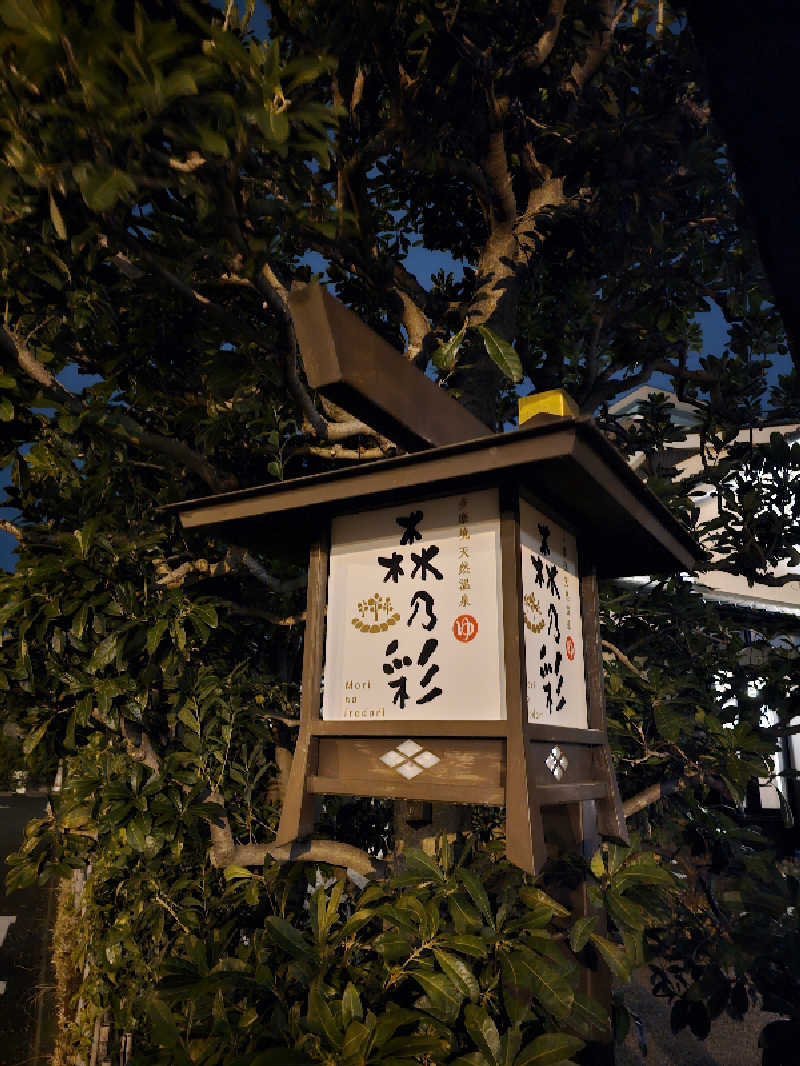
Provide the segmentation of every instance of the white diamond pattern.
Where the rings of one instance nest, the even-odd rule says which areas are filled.
[[[561,780],[565,774],[569,764],[566,754],[561,751],[560,747],[556,744],[553,748],[545,761],[545,764],[557,781]]]
[[[397,748],[402,754],[409,758],[415,755],[422,750],[421,746],[415,742],[409,739],[398,745]]]
[[[405,778],[409,780],[423,772],[423,768],[419,766],[413,761],[406,761],[395,770]]]
[[[415,761],[425,769],[429,769],[438,763],[441,760],[431,752],[428,751],[424,751],[415,757]]]
[[[403,756],[396,751],[392,750],[383,754],[379,759],[392,769],[404,761]]]
[[[431,769],[441,761],[434,753],[422,749],[421,745],[409,739],[397,745],[397,748],[386,752],[379,757],[384,764],[393,769],[406,779],[410,780],[427,769]]]

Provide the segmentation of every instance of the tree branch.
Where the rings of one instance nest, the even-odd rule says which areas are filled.
[[[202,558],[190,560],[173,570],[169,569],[164,560],[156,564],[156,570],[160,574],[156,583],[170,589],[183,585],[188,577],[195,574],[211,578],[222,577],[245,569],[276,594],[287,595],[307,585],[307,576],[303,575],[283,581],[274,577],[245,549],[231,545],[223,560],[214,563]]]
[[[604,639],[601,642],[602,647],[611,653],[633,673],[642,680],[647,680],[647,674],[635,666],[631,661],[620,649],[610,642]]]
[[[788,736],[800,734],[800,722],[793,725],[783,726],[778,725],[764,728],[761,732],[776,736]]]
[[[5,327],[0,326],[0,349],[14,359],[22,370],[58,402],[64,404],[72,414],[88,417],[98,427],[133,444],[166,456],[194,473],[216,492],[237,487],[238,483],[234,475],[220,475],[205,458],[182,442],[153,433],[141,427],[130,417],[117,410],[107,410],[98,414],[81,401],[77,396],[59,382],[53,374],[41,363],[18,337]]]
[[[328,422],[326,436],[328,441],[338,441],[361,435],[368,436],[375,436],[375,431],[368,425],[356,419],[343,422]],[[304,422],[302,427],[305,432],[313,432],[314,428],[310,423]]]
[[[652,785],[622,803],[623,813],[626,819],[678,791],[694,783],[702,782],[707,784],[716,791],[730,798],[729,790],[723,782],[707,774],[699,773],[690,773]]]
[[[209,855],[212,865],[218,868],[230,865],[249,866],[262,866],[268,855],[279,862],[305,861],[329,864],[351,870],[362,876],[377,878],[384,876],[385,864],[375,860],[365,852],[350,845],[328,840],[300,841],[287,845],[263,844],[235,844],[221,795],[215,791],[209,798],[209,802],[219,805],[219,817],[210,824],[211,844]]]
[[[0,530],[12,535],[20,542],[24,540],[27,532],[19,526],[3,518],[0,518]]]
[[[505,139],[502,128],[497,128],[490,132],[488,150],[481,167],[492,194],[492,212],[495,224],[511,225],[516,221],[517,209],[506,152]],[[497,110],[497,103],[492,99],[491,104]]]
[[[424,355],[426,344],[433,334],[430,321],[412,297],[402,290],[395,288],[394,291],[401,305],[401,316],[408,338],[406,357],[411,361],[417,362]]]
[[[544,31],[535,44],[531,48],[523,49],[502,74],[506,75],[511,74],[519,66],[530,71],[535,70],[542,66],[549,57],[556,43],[559,33],[565,6],[565,0],[551,0],[548,12],[544,20]]]
[[[592,386],[591,390],[581,403],[581,410],[585,413],[592,413],[601,405],[625,390],[630,389],[649,380],[657,367],[658,360],[644,363],[641,370],[622,379],[614,379],[605,374],[599,374]]]
[[[228,614],[239,617],[250,617],[262,619],[276,625],[287,626],[293,626],[305,623],[306,619],[305,611],[295,615],[285,616],[279,616],[262,608],[254,608],[241,605],[231,605],[228,609]]]
[[[127,231],[115,231],[115,237],[135,255],[148,265],[152,271],[182,296],[231,329],[234,334],[255,345],[273,359],[277,359],[280,355],[273,346],[266,342],[262,333],[251,327],[239,317],[230,313],[223,307],[202,294],[174,274],[162,264],[156,255],[148,250]],[[112,256],[111,261],[123,272],[121,263],[117,256]]]
[[[561,86],[562,90],[567,91],[577,99],[602,65],[610,50],[615,29],[627,5],[627,0],[620,7],[618,11],[614,13],[614,0],[595,0],[601,23],[601,29],[595,33],[587,49],[583,62],[574,64],[566,81]]]
[[[347,448],[337,443],[327,445],[312,446],[314,445],[301,446],[293,451],[293,455],[312,455],[333,460],[367,460],[385,458],[386,454],[382,447],[377,447],[361,449]]]
[[[120,727],[126,746],[127,753],[131,759],[148,767],[156,774],[160,773],[161,765],[148,734],[124,718],[120,716]]]
[[[60,383],[52,373],[35,357],[26,344],[5,326],[0,326],[0,350],[16,362],[20,368],[32,379],[49,392],[58,396],[60,400],[68,406],[73,413],[79,413],[84,409],[81,401],[73,393]]]

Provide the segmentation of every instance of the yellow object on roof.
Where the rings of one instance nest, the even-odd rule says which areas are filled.
[[[577,417],[580,412],[577,404],[565,390],[555,389],[528,395],[518,400],[518,420],[520,425],[536,415],[544,413],[566,417]]]

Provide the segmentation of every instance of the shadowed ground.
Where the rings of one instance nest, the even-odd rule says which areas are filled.
[[[780,1016],[751,1009],[742,1022],[736,1022],[724,1014],[712,1023],[711,1033],[705,1041],[700,1041],[687,1029],[673,1035],[670,1026],[670,1010],[668,1002],[651,994],[649,986],[649,971],[644,969],[637,972],[634,982],[625,989],[625,1003],[632,1012],[642,1019],[647,1047],[647,1057],[642,1055],[633,1025],[623,1046],[616,1048],[616,1066],[760,1066],[762,1053],[758,1046],[759,1034],[764,1025]]]

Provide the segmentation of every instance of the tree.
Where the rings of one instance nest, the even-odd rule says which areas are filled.
[[[673,428],[656,402],[633,431],[603,414],[614,396],[661,373],[694,405],[726,521],[711,531],[734,571],[759,577],[794,549],[787,509],[797,508],[794,451],[727,447],[759,414],[769,356],[784,345],[724,151],[709,113],[690,34],[678,18],[654,25],[651,3],[535,3],[272,4],[263,41],[229,3],[223,13],[201,4],[2,3],[2,354],[3,465],[11,463],[19,563],[3,583],[1,677],[8,716],[24,728],[26,752],[67,772],[52,815],[30,828],[11,882],[58,876],[91,860],[86,1010],[109,1012],[117,1032],[131,1026],[147,1061],[232,1061],[289,1045],[298,1060],[418,1055],[526,1062],[535,1047],[567,1058],[591,1032],[592,1005],[574,992],[574,952],[598,951],[617,975],[649,954],[676,960],[676,975],[658,971],[682,1021],[702,1035],[714,1013],[798,978],[768,969],[769,946],[785,933],[793,882],[779,879],[764,842],[740,828],[734,803],[752,777],[767,772],[774,741],[760,730],[760,702],[729,698],[746,683],[737,618],[722,615],[671,581],[637,597],[608,590],[609,695],[624,791],[634,809],[675,790],[649,813],[642,850],[609,849],[593,863],[594,894],[605,901],[621,942],[609,939],[501,865],[498,844],[415,863],[404,878],[360,897],[323,884],[305,912],[305,866],[280,867],[270,849],[296,723],[304,573],[295,564],[183,531],[158,508],[171,501],[396,453],[397,445],[307,389],[286,301],[290,284],[312,279],[311,252],[340,298],[494,428],[514,418],[518,382],[567,387],[629,453],[644,451],[647,482],[691,522],[691,482],[673,483],[667,455]],[[392,844],[382,808],[328,805],[327,819],[339,842],[308,857],[370,872]],[[782,728],[797,708],[791,652],[764,634],[763,676]],[[695,314],[717,302],[731,325],[727,351],[697,361]],[[426,283],[405,262],[412,240],[459,260],[464,276],[442,270]],[[740,921],[755,885],[781,903],[772,922]],[[524,929],[546,929],[512,959],[501,944]],[[797,402],[791,377],[774,396],[783,415]],[[671,867],[689,870],[689,890],[675,898]],[[63,384],[68,367],[92,376],[81,391]],[[780,481],[783,505],[774,507],[772,482],[752,475],[759,468]],[[557,897],[572,875],[563,866],[549,886]],[[688,937],[669,939],[670,912]]]

